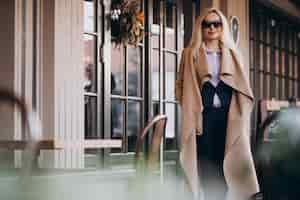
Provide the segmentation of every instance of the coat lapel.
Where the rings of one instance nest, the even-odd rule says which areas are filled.
[[[221,46],[222,51],[221,60],[220,77],[224,82],[233,87],[234,85],[233,77],[236,72],[235,72],[233,60],[231,56],[230,49]],[[210,71],[206,56],[204,44],[203,46],[202,44],[199,50],[199,55],[195,58],[197,58],[193,65],[197,67],[198,76],[200,81],[200,89],[201,89],[204,83],[210,79],[212,75]]]
[[[222,47],[221,67],[220,72],[220,79],[228,85],[232,87],[233,88],[235,88],[234,79],[235,74],[236,74],[233,61],[231,56],[230,49],[226,48],[227,47]]]
[[[221,66],[220,75],[223,76],[233,76],[234,72],[234,64],[232,60],[232,58],[230,54],[230,50],[228,48],[222,47],[222,51]]]

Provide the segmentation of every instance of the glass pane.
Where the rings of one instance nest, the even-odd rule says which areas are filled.
[[[96,92],[97,88],[97,72],[95,60],[96,60],[95,55],[96,42],[96,38],[93,36],[84,34],[84,87],[85,92]]]
[[[254,88],[254,73],[255,71],[251,69],[250,72],[250,83],[252,88]]]
[[[250,40],[250,67],[253,68],[254,66],[254,62],[253,64],[254,58],[254,41],[252,40]]]
[[[254,15],[252,12],[249,17],[250,17],[250,21],[249,19],[250,23],[250,38],[251,40],[254,36],[254,23],[255,25],[254,20]]]
[[[175,86],[176,68],[176,57],[174,54],[166,53],[165,54],[165,82],[165,89],[166,99],[169,100],[175,100]]]
[[[95,30],[95,11],[94,2],[91,0],[85,0],[84,3],[84,31],[87,32],[94,32]]]
[[[264,77],[265,81],[264,82],[265,86],[264,84],[265,91],[264,92],[265,94],[264,95],[266,99],[269,99],[270,97],[270,88],[271,90],[270,85],[270,75],[265,75],[265,79]]]
[[[298,53],[299,43],[300,32],[296,32],[295,39],[295,49],[294,50],[296,54]]]
[[[285,92],[286,94],[286,89],[285,80],[283,77],[281,80],[282,93],[281,94],[281,100],[285,100],[286,99]]]
[[[124,48],[120,48],[113,46],[111,48],[111,93],[114,95],[123,95],[125,94],[124,89],[125,84],[124,77],[125,72],[124,61]]]
[[[153,107],[153,114],[154,116],[160,113],[160,106],[158,101],[155,101],[152,103]]]
[[[258,37],[259,36],[258,38],[261,42],[263,39],[263,18],[260,14],[259,18],[259,22],[258,20],[259,25],[259,29],[258,32],[259,30],[258,35],[259,33]]]
[[[294,83],[294,96],[298,97],[299,93],[298,95],[298,83],[296,80]]]
[[[165,40],[165,48],[168,49],[175,50],[176,48],[176,21],[177,23],[176,14],[176,7],[175,5],[170,3],[166,3],[165,14],[165,32],[164,30],[165,36],[164,34]]]
[[[266,61],[265,64],[266,64],[265,68],[267,72],[270,72],[270,65],[271,55],[271,51],[269,46],[265,46],[266,52],[266,59],[265,57]]]
[[[279,84],[280,86],[279,78],[277,75],[275,78],[275,98],[278,99],[279,99]]]
[[[298,81],[296,84],[297,94],[298,98],[300,94],[300,85]]]
[[[142,78],[141,74],[142,68],[142,48],[140,47],[135,47],[137,48],[132,47],[128,47],[128,95],[131,96],[138,96],[140,97],[142,93],[141,90]]]
[[[296,40],[297,42],[296,38],[297,32],[293,32],[292,39],[292,53],[296,53]]]
[[[279,47],[279,39],[281,38],[280,31],[280,27],[276,26],[272,28],[276,30],[274,30],[275,34],[275,46],[278,47]]]
[[[291,80],[289,80],[289,97],[294,96],[293,91],[293,81]]]
[[[264,16],[262,18],[261,24],[262,22],[262,30],[261,28],[262,35],[262,39],[261,37],[262,42],[265,42],[266,40],[266,35],[267,37],[266,32],[266,20]]]
[[[262,52],[263,50],[262,55],[262,69],[265,71],[267,71],[267,64],[266,66],[267,60],[267,54],[265,53],[267,53],[266,49],[266,45],[263,44],[263,47]]]
[[[281,67],[280,65],[281,71],[281,75],[285,75],[285,52],[283,51],[281,51]]]
[[[261,72],[259,72],[258,78],[259,78],[258,80],[259,84],[258,82],[259,91],[258,89],[259,93],[258,91],[259,97],[259,98],[263,98],[263,73]]]
[[[151,26],[151,43],[153,48],[159,48],[159,44],[160,26],[160,0],[153,0],[153,24]]]
[[[286,32],[283,30],[286,30],[284,25],[283,24],[282,28],[281,32],[282,30],[281,34],[282,38],[281,36],[281,46],[282,48],[286,48]]]
[[[155,24],[152,24],[151,27],[151,42],[152,48],[156,48],[157,49],[159,48],[159,44],[160,40],[159,41],[160,35],[160,29],[159,25]]]
[[[287,32],[290,34],[288,34],[289,38],[288,39],[289,47],[289,51],[292,51],[292,44],[293,32],[290,30],[294,30],[292,26],[291,25],[289,30],[291,31]]]
[[[124,103],[122,100],[116,99],[112,99],[111,102],[111,130],[112,128],[111,134],[111,138],[117,138],[119,139],[123,137],[124,131],[124,112],[125,110]]]
[[[179,30],[180,31],[178,35],[179,35],[179,42],[180,42],[178,46],[178,48],[182,47],[183,49],[184,45],[184,14],[180,14],[181,18],[181,24]]]
[[[289,61],[289,78],[293,78],[294,74],[294,70],[293,72],[294,68],[293,55],[291,54],[288,55]]]
[[[153,0],[153,24],[160,24],[160,0]]]
[[[299,74],[298,69],[299,69],[298,62],[298,57],[296,56],[294,56],[294,68],[295,66],[294,71],[294,77],[298,79],[299,79],[298,74]]]
[[[278,95],[278,99],[281,99],[282,93],[282,78],[280,77],[278,77],[278,91],[279,89]]]
[[[166,104],[166,114],[168,118],[168,120],[166,128],[166,138],[174,138],[175,136],[175,129],[176,131],[175,122],[175,105],[173,104]]]
[[[266,36],[266,41],[269,45],[270,41],[270,36],[272,28],[271,30],[270,27],[271,29],[270,24],[269,22],[268,24],[269,20],[270,19],[267,19],[266,27],[264,28],[268,29],[265,31],[267,31]]]
[[[263,52],[264,47],[263,49],[263,44],[260,43],[259,46],[259,66],[258,66],[260,70],[263,70],[263,64],[264,56],[263,54],[264,50]]]
[[[97,98],[89,96],[85,96],[84,98],[85,114],[84,116],[85,122],[84,121],[85,127],[84,125],[85,131],[85,139],[96,138],[97,138],[98,134],[97,133]]]
[[[152,57],[151,61],[152,65],[152,72],[151,76],[152,80],[152,98],[158,100],[159,96],[159,51],[153,50],[152,53]]]
[[[128,151],[135,151],[136,142],[137,136],[139,133],[141,128],[142,114],[141,105],[139,102],[129,101],[128,104],[128,124],[127,128],[128,144]]]
[[[279,74],[279,68],[280,64],[279,61],[280,57],[279,59],[280,55],[279,56],[280,53],[278,49],[276,49],[275,52],[275,73],[278,74]]]

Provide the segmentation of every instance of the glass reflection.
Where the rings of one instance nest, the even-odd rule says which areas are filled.
[[[168,122],[166,128],[166,138],[174,138],[175,136],[175,105],[173,104],[166,104],[166,114],[168,118]]]
[[[91,0],[85,0],[84,3],[84,31],[87,32],[94,32],[95,30],[95,5],[93,1]]]
[[[96,92],[96,78],[97,78],[96,74],[97,72],[95,62],[95,42],[96,44],[95,38],[94,36],[88,35],[85,34],[84,37],[84,88],[85,92]]]
[[[153,24],[151,26],[151,44],[153,48],[159,48],[159,44],[160,28],[160,0],[153,0]]]
[[[111,93],[114,95],[120,95],[124,94],[124,73],[125,75],[124,66],[124,48],[119,48],[115,46],[112,46],[111,51]]]
[[[184,38],[183,40],[184,36],[184,14],[180,14],[181,19],[181,23],[179,28],[179,32],[178,37],[179,35],[179,41],[180,43],[178,44],[178,48],[184,47]]]
[[[137,48],[132,47],[128,47],[128,95],[131,96],[141,96],[141,76],[142,62],[141,64],[142,58],[142,48],[140,47],[135,47]]]
[[[156,24],[160,24],[160,0],[153,0],[153,23]]]
[[[97,136],[97,131],[96,133],[97,127],[97,115],[95,111],[97,110],[97,99],[94,97],[86,96],[84,97],[85,113],[84,112],[85,116],[84,118],[85,120],[84,126],[85,132],[85,139],[87,139],[96,138]]]
[[[175,86],[176,68],[176,56],[172,54],[168,53],[165,53],[165,70],[166,74],[165,76],[166,80],[165,89],[166,99],[169,100],[175,100]]]
[[[159,51],[155,50],[153,50],[152,53],[151,61],[152,65],[152,72],[151,76],[152,82],[152,99],[158,100],[159,98]]]
[[[124,103],[122,100],[116,99],[112,99],[111,102],[111,137],[116,139],[117,138],[119,139],[123,137],[124,123]]]
[[[160,36],[160,26],[156,24],[152,24],[151,27],[151,42],[152,48],[158,49],[159,48]]]
[[[166,128],[165,145],[164,149],[169,150],[173,150],[177,148],[177,144],[176,135],[175,130],[176,132],[176,112],[175,114],[176,105],[174,104],[165,104],[166,114],[168,118],[168,122]]]
[[[136,143],[137,135],[139,133],[141,125],[141,107],[139,102],[129,101],[128,104],[128,122],[127,126],[128,144],[128,151],[135,151],[135,147]]]
[[[176,5],[175,5],[172,3],[166,3],[165,13],[166,11],[165,19],[165,23],[166,25],[164,33],[165,33],[165,47],[166,49],[175,50],[176,48],[176,21],[177,23],[176,16]]]

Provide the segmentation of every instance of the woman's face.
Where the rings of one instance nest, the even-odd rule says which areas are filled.
[[[212,12],[206,16],[202,22],[202,31],[203,39],[204,41],[211,40],[218,40],[221,38],[222,32],[223,31],[221,18],[216,13]]]

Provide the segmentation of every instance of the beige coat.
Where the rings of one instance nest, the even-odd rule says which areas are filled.
[[[222,56],[220,78],[234,89],[228,116],[228,121],[223,168],[225,177],[229,190],[229,195],[233,195],[239,199],[247,199],[250,195],[259,191],[259,188],[253,161],[250,149],[250,118],[254,99],[252,91],[250,87],[248,75],[237,57],[231,49],[222,46]],[[200,91],[204,83],[209,80],[211,76],[206,59],[203,45],[199,50],[196,55],[191,53],[191,49],[185,48],[182,53],[180,68],[176,82],[176,98],[181,106],[181,140],[180,161],[186,176],[187,184],[196,197],[200,195],[198,173],[197,169],[196,140],[196,134],[202,135],[202,114],[203,106]]]

